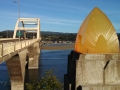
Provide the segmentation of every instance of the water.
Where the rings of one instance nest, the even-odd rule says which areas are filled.
[[[39,69],[33,70],[26,70],[26,78],[25,82],[27,83],[28,82],[33,82],[33,80],[37,80],[44,74],[44,70],[48,70],[52,68],[55,68],[56,70],[55,69],[54,73],[57,77],[59,80],[59,81],[63,83],[64,81],[64,74],[68,73],[67,72],[67,62],[68,54],[70,54],[71,50],[64,50],[56,51],[58,50],[52,51],[42,50],[40,56],[39,65]],[[7,67],[5,61],[4,63],[0,64],[0,90],[10,90],[10,81],[8,72]]]
[[[10,90],[10,80],[7,67],[5,62],[1,64],[0,65],[0,90]]]

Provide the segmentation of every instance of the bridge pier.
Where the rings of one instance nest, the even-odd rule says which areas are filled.
[[[28,50],[29,61],[28,62],[28,69],[37,69],[39,66],[39,59],[40,49],[39,42],[37,42],[35,43],[29,47],[28,47],[27,51]]]
[[[11,90],[24,90],[24,81],[25,71],[26,57],[26,49],[20,52],[19,53],[8,60],[6,62],[8,69],[9,74],[11,83]]]

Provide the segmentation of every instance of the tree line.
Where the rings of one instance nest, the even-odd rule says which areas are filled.
[[[49,34],[51,35],[47,34],[42,34],[42,40],[45,41],[75,41],[76,39],[76,34],[71,34],[73,33],[69,34],[53,34],[55,35]]]
[[[75,41],[76,39],[76,35],[78,34],[74,33],[68,33],[54,32],[42,31],[40,32],[41,34],[42,40],[45,41]],[[13,30],[4,30],[6,31],[1,31],[0,34],[0,38],[12,38],[13,36]],[[32,38],[34,35],[36,37],[37,34],[35,33],[27,33],[26,37],[27,35],[27,38]],[[23,37],[23,33],[22,36],[20,37]]]

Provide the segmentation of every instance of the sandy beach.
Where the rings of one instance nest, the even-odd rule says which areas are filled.
[[[74,49],[74,44],[69,44],[67,45],[61,45],[49,46],[44,46],[46,45],[41,46],[41,49],[44,50],[67,50]]]

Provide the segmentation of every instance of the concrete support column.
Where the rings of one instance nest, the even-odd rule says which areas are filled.
[[[8,60],[6,62],[8,69],[11,82],[11,90],[24,90],[24,82],[25,70],[26,56],[26,50],[21,51],[19,54],[18,54],[14,56]]]
[[[26,31],[24,31],[24,39],[26,39]]]
[[[29,47],[28,48],[29,61],[28,64],[28,69],[37,69],[39,66],[39,57],[40,51],[39,42],[37,42],[35,43]]]

